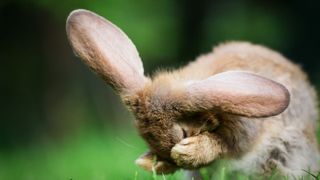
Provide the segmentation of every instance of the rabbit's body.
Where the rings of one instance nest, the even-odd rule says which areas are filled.
[[[265,173],[270,172],[277,166],[284,174],[301,175],[304,173],[303,169],[309,169],[314,171],[319,169],[319,153],[317,148],[316,131],[318,117],[316,95],[305,74],[298,66],[292,63],[279,54],[264,47],[244,42],[233,42],[221,45],[213,50],[213,52],[200,57],[194,62],[176,71],[170,72],[165,71],[157,74],[153,79],[151,86],[153,96],[159,97],[161,93],[168,97],[169,92],[165,92],[182,84],[186,84],[193,81],[205,79],[213,75],[224,72],[238,70],[252,72],[271,79],[282,84],[289,90],[291,97],[291,102],[287,109],[279,115],[265,118],[251,118],[233,115],[222,115],[216,119],[221,127],[215,128],[215,134],[219,134],[227,144],[228,154],[225,158],[230,160],[230,167],[234,169],[243,170],[250,174],[255,173]],[[182,123],[188,134],[188,129],[193,129],[200,130],[200,125],[186,124]],[[194,151],[189,154],[197,154],[202,153]],[[200,151],[205,151],[201,147]],[[190,136],[195,135],[191,132]]]
[[[316,136],[317,121],[318,117],[317,106],[317,99],[313,87],[309,84],[305,74],[300,68],[289,61],[279,54],[266,48],[248,43],[230,43],[218,47],[212,54],[203,57],[199,59],[194,63],[188,66],[185,70],[191,72],[193,68],[201,68],[205,71],[211,72],[208,68],[210,63],[214,73],[218,73],[231,70],[241,70],[253,72],[276,81],[284,85],[289,91],[291,96],[291,100],[287,109],[282,113],[276,116],[265,118],[261,122],[261,119],[252,119],[238,116],[236,121],[240,121],[236,128],[244,129],[244,132],[237,130],[240,134],[236,137],[249,136],[248,138],[237,138],[246,150],[246,153],[232,162],[234,168],[242,169],[248,172],[256,172],[260,173],[276,166],[281,169],[284,173],[289,174],[302,175],[305,170],[319,170],[319,155]],[[241,142],[243,140],[248,142]]]
[[[83,60],[86,64],[98,74],[118,92],[124,102],[136,117],[136,125],[140,134],[146,141],[151,151],[137,159],[137,164],[150,171],[154,169],[159,173],[170,173],[179,168],[194,169],[205,166],[220,159],[228,160],[231,169],[242,170],[250,174],[265,174],[277,167],[283,174],[297,176],[304,174],[304,170],[318,171],[319,155],[315,133],[317,125],[317,115],[316,95],[305,74],[295,65],[279,54],[264,47],[243,42],[228,43],[215,48],[213,52],[202,56],[185,67],[171,72],[165,71],[159,72],[151,78],[144,76],[142,63],[135,47],[127,36],[117,27],[108,21],[93,13],[85,10],[78,10],[71,13],[67,21],[67,31],[69,39],[75,51]],[[158,158],[154,164],[154,156]]]

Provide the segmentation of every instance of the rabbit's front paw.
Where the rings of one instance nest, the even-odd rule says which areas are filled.
[[[183,167],[183,168],[192,169],[197,168],[201,166],[206,165],[215,159],[220,151],[216,151],[214,145],[216,144],[212,144],[212,139],[206,135],[200,135],[192,137],[191,137],[184,139],[174,146],[171,151],[171,156],[174,160],[177,165]]]

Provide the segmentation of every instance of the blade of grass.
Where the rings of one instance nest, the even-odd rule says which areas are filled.
[[[155,168],[156,167],[152,166],[152,171],[153,179],[156,180],[157,180],[157,175],[155,169]]]
[[[225,180],[225,167],[222,167],[221,171],[220,180]]]
[[[166,178],[164,174],[162,174],[162,179],[165,180],[166,180]]]
[[[135,180],[138,180],[138,172],[136,170],[135,175]]]

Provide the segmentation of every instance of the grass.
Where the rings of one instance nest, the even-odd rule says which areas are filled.
[[[83,180],[126,179],[152,179],[152,173],[146,172],[135,165],[134,162],[138,156],[146,151],[144,143],[138,135],[132,132],[128,133],[119,132],[111,133],[97,133],[87,132],[82,134],[71,137],[61,142],[48,142],[30,147],[26,148],[21,148],[8,152],[0,152],[0,179],[7,180],[30,180],[36,179],[57,180],[67,180],[71,179],[76,180]],[[173,175],[164,177],[167,179],[181,179],[182,173],[179,172]],[[161,178],[157,175],[157,179]]]
[[[146,147],[142,139],[135,132],[110,132],[106,133],[86,132],[81,134],[75,135],[66,139],[62,142],[48,142],[31,146],[27,148],[21,148],[8,152],[0,151],[0,179],[13,180],[30,180],[52,180],[97,180],[120,179],[130,179],[139,180],[143,179],[162,180],[168,180],[183,179],[184,176],[181,170],[172,175],[162,175],[158,176],[153,172],[147,172],[141,169],[134,164],[135,159],[141,154],[146,151]],[[251,179],[256,179],[258,177],[250,178],[240,173],[230,173],[224,166],[218,165],[215,169],[214,173],[210,172],[206,169],[200,170],[204,180],[215,179],[223,180],[232,179],[244,180]],[[267,179],[287,179],[287,177],[282,177],[274,173]],[[319,177],[319,175],[309,174],[309,179],[314,179],[311,177]]]

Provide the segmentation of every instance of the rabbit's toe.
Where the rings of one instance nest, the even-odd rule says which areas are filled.
[[[159,161],[154,165],[154,169],[157,174],[170,174],[175,172],[178,168],[177,166],[173,164],[166,161]]]
[[[166,161],[158,160],[155,159],[155,155],[149,152],[139,157],[135,162],[137,165],[146,170],[151,172],[155,171],[158,174],[169,174],[175,172],[178,168],[177,166],[173,164]]]

